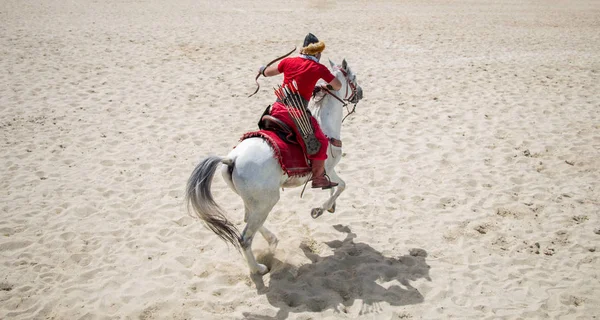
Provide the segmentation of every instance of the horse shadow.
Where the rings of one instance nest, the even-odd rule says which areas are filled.
[[[264,294],[271,305],[279,309],[274,317],[248,313],[244,313],[244,319],[286,319],[290,312],[321,312],[331,308],[336,312],[347,313],[357,300],[361,300],[360,315],[380,311],[379,303],[385,302],[394,306],[399,306],[422,303],[424,299],[422,294],[409,283],[421,278],[431,281],[429,274],[430,267],[426,262],[427,252],[422,249],[410,249],[409,254],[398,257],[386,257],[366,243],[355,243],[356,234],[352,233],[348,226],[334,225],[335,229],[346,234],[344,241],[334,240],[326,243],[334,252],[331,256],[320,257],[309,244],[302,243],[301,247],[306,257],[310,259],[311,263],[297,267],[278,260],[271,255],[260,259],[271,268],[270,283],[266,286],[261,276],[252,277],[259,294]]]

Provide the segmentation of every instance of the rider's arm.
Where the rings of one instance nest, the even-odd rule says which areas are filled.
[[[274,76],[279,74],[282,73],[278,70],[278,66],[272,65],[271,66],[264,68],[264,66],[260,67],[259,72],[262,75],[266,77]]]
[[[334,76],[324,65],[321,65],[321,73],[320,77],[326,82],[328,82],[327,85],[321,85],[321,87],[331,90],[337,91],[341,89],[342,85],[341,81]]]
[[[342,85],[340,80],[336,78],[335,78],[330,82],[329,82],[328,86],[331,86],[333,90],[335,90],[336,91],[341,89]]]

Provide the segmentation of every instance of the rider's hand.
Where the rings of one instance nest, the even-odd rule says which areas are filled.
[[[322,86],[318,85],[314,87],[312,95],[313,95],[313,97],[317,94],[322,90]]]
[[[313,96],[320,92],[321,91],[325,89],[325,90],[329,90],[329,91],[333,90],[333,86],[332,88],[331,85],[327,84],[320,84],[322,85],[317,85],[313,90]]]
[[[258,72],[260,74],[264,76],[265,76],[264,73],[265,68],[266,70],[266,66],[262,65],[264,66],[260,66]]]

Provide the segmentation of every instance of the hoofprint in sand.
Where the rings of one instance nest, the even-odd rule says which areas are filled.
[[[406,2],[312,1],[280,3],[229,1],[203,3],[186,1],[136,2],[132,1],[34,2],[5,1],[0,3],[0,139],[2,170],[0,180],[0,319],[97,319],[114,318],[175,319],[361,318],[372,319],[423,318],[428,319],[567,318],[592,319],[600,313],[599,242],[600,99],[600,35],[597,31],[600,14],[594,1],[560,3],[512,2]],[[298,190],[285,190],[265,225],[279,236],[279,248],[270,256],[267,243],[258,237],[254,245],[259,260],[272,270],[262,278],[250,277],[243,257],[186,213],[183,201],[185,183],[196,163],[206,155],[229,153],[243,133],[255,129],[259,114],[274,100],[271,90],[281,79],[261,79],[262,90],[249,100],[257,67],[298,45],[307,32],[313,32],[328,45],[322,61],[347,59],[366,93],[356,113],[344,122],[344,155],[337,168],[348,186],[338,200],[336,213],[310,219],[310,209],[323,202],[328,193],[310,190],[300,199]],[[243,227],[243,205],[219,177],[212,186],[215,199],[239,228]]]

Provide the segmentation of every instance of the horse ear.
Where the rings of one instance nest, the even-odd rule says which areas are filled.
[[[335,63],[330,59],[328,59],[331,67],[334,68],[335,67]]]
[[[343,59],[342,64],[342,68],[345,70],[347,70],[347,63],[345,59]]]

